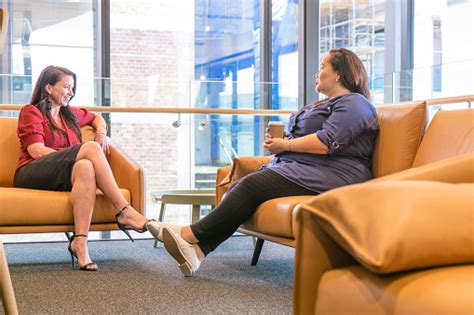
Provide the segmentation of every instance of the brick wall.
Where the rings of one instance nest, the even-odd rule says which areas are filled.
[[[185,1],[178,9],[173,1],[164,0],[134,1],[132,6],[130,1],[111,0],[111,94],[112,106],[132,106],[187,107],[189,81],[192,77],[194,37],[190,23],[185,31],[180,23],[183,17],[191,16],[194,3]],[[124,150],[127,154],[141,165],[145,171],[147,188],[147,199],[153,190],[174,189],[183,184],[183,180],[179,178],[179,165],[190,156],[190,144],[178,143],[179,133],[184,131],[180,128],[174,128],[170,125],[177,115],[139,114],[113,114],[111,119],[112,140]],[[183,65],[192,65],[184,70]],[[183,9],[183,5],[189,6]]]

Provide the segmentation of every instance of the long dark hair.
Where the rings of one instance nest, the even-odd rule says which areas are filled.
[[[65,76],[70,76],[74,79],[74,84],[72,89],[74,94],[69,100],[70,101],[74,96],[76,92],[76,80],[77,78],[75,73],[66,68],[51,65],[45,68],[41,73],[38,78],[29,103],[35,106],[46,116],[53,131],[53,138],[54,136],[54,131],[59,130],[52,120],[52,116],[50,112],[51,106],[49,95],[46,90],[47,84],[54,85]],[[61,106],[60,111],[66,123],[77,135],[78,139],[82,140],[80,127],[76,115],[73,113],[68,104],[67,106]]]
[[[370,101],[370,92],[368,82],[368,76],[365,68],[362,62],[356,54],[350,50],[343,48],[338,49],[333,49],[329,51],[329,62],[334,70],[339,73],[342,85],[350,91],[354,93],[358,93],[364,95]]]

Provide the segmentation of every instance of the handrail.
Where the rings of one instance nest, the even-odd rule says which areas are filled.
[[[426,101],[428,106],[437,105],[449,104],[456,103],[470,102],[474,101],[474,95],[462,95],[464,96],[448,97],[442,98],[438,98],[427,100]]]
[[[294,113],[297,110],[282,110],[260,109],[236,109],[214,108],[182,108],[172,107],[168,108],[160,107],[113,107],[91,106],[79,106],[94,112],[119,113],[160,113],[181,114],[179,113],[188,114],[205,114],[203,115],[214,114],[249,115],[276,116],[274,115],[285,115]],[[465,95],[461,96],[449,97],[431,99],[425,100],[428,106],[466,102],[470,104],[470,102],[474,101],[474,95]],[[0,104],[0,110],[11,110],[16,111],[21,109],[25,105],[12,104]],[[407,103],[412,103],[415,101],[404,102]],[[386,105],[393,105],[391,104],[383,104]]]
[[[174,114],[178,113],[193,114],[221,114],[244,115],[260,115],[264,116],[285,115],[294,113],[297,110],[287,110],[253,109],[234,109],[212,108],[178,108],[174,107],[170,108],[158,107],[113,107],[91,106],[78,106],[94,112],[139,113],[167,113]],[[19,110],[25,105],[11,104],[0,104],[0,110]]]

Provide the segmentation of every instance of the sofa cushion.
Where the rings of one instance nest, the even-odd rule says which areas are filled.
[[[313,196],[294,196],[288,197],[276,198],[265,202],[260,205],[253,216],[242,225],[245,229],[265,234],[269,234],[275,236],[294,238],[294,230],[295,214],[294,212],[296,208],[301,202],[315,197]]]
[[[359,266],[332,270],[325,273],[321,279],[318,287],[315,314],[364,314],[383,315],[390,314],[394,315],[405,314],[474,314],[474,291],[473,287],[474,265],[463,265],[438,268],[408,273],[399,273],[387,276],[376,275]]]
[[[418,268],[461,263],[474,263],[474,213],[473,206],[474,184],[453,184],[425,181],[387,181],[376,183],[369,183],[347,186],[322,194],[302,206],[315,214],[328,234],[369,270],[379,273],[388,273]]]
[[[0,217],[0,226],[17,226],[40,225],[73,225],[73,212],[69,192],[61,192],[40,190],[16,188],[6,188],[0,187],[0,203],[2,206],[2,214]],[[105,199],[102,192],[98,191],[93,214],[92,223],[112,223],[116,221],[114,215],[116,211],[110,202]],[[130,203],[130,194],[128,190],[121,189],[122,194]]]
[[[412,166],[417,167],[452,157],[474,152],[474,109],[463,110],[438,111],[430,123],[427,130],[426,134],[421,143]]]
[[[377,138],[373,158],[373,173],[374,177],[379,177],[410,168],[411,167],[426,126],[427,118],[427,108],[425,102],[406,105],[398,105],[377,107],[377,113],[379,126],[380,130]]]

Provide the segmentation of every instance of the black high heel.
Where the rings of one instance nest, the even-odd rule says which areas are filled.
[[[130,239],[133,243],[134,241],[128,230],[132,230],[139,233],[143,233],[147,231],[148,231],[147,224],[151,221],[157,221],[153,219],[147,220],[141,229],[135,229],[127,225],[118,222],[118,217],[123,214],[124,211],[130,207],[130,204],[127,203],[122,209],[118,210],[116,214],[115,215],[117,223],[119,229],[125,233]]]
[[[68,249],[69,253],[70,251],[72,268],[74,269],[75,265],[75,259],[78,259],[76,254],[72,249],[72,243],[75,237],[88,237],[87,235],[79,234],[72,236],[69,243]],[[96,263],[92,262],[91,262],[81,266],[78,262],[79,268],[79,270],[88,271],[97,271],[98,267]]]

